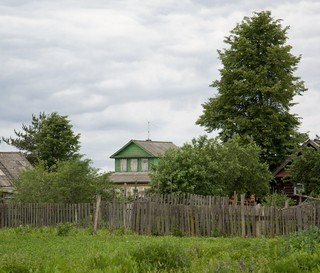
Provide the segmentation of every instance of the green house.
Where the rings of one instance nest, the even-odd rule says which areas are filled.
[[[157,165],[160,157],[164,155],[165,151],[171,148],[175,149],[177,146],[171,142],[144,140],[131,140],[119,150],[109,157],[115,159],[115,172],[111,173],[110,180],[122,188],[126,184],[128,193],[133,193],[142,192],[149,187],[150,178],[149,173],[151,169],[152,165]]]

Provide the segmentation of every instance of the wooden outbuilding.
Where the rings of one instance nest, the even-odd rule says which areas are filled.
[[[31,167],[31,165],[24,155],[20,152],[0,152],[0,194],[1,199],[11,198],[14,188],[14,179],[24,170]]]
[[[304,189],[302,184],[294,184],[290,181],[290,177],[287,171],[287,167],[292,163],[292,160],[290,156],[289,158],[284,161],[273,173],[273,175],[275,182],[273,186],[273,190],[277,192],[281,192],[285,193],[288,197],[295,199],[296,194],[302,194],[304,193]],[[301,146],[301,147],[297,153],[299,156],[305,147],[311,147],[317,150],[320,148],[320,144],[317,140],[313,140],[309,139],[308,140],[304,142]]]

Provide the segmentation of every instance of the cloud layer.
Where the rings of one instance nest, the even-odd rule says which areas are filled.
[[[224,47],[223,38],[246,16],[251,16],[253,11],[270,10],[275,18],[283,20],[283,26],[291,26],[288,35],[293,54],[302,56],[297,73],[305,82],[309,90],[304,96],[296,99],[299,104],[292,110],[303,118],[301,130],[310,132],[311,137],[320,132],[320,126],[317,120],[317,108],[320,101],[319,62],[320,29],[316,26],[320,18],[320,4],[316,1],[269,1],[262,3],[253,0],[233,1],[158,0],[152,1],[130,0],[104,1],[100,0],[84,1],[75,0],[39,1],[8,0],[0,2],[0,102],[0,135],[12,136],[14,129],[20,129],[22,123],[30,123],[32,114],[56,112],[69,116],[76,133],[81,133],[82,153],[93,160],[94,166],[106,170],[113,170],[113,162],[108,157],[131,139],[147,139],[149,122],[150,139],[172,141],[179,146],[206,132],[194,123],[202,112],[202,104],[217,91],[209,87],[210,82],[219,77],[218,70],[220,66],[216,50]],[[1,150],[13,149],[0,143]]]

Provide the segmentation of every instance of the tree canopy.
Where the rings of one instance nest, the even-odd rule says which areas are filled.
[[[260,148],[250,140],[244,145],[239,136],[236,135],[225,143],[220,143],[217,138],[211,139],[206,136],[202,136],[197,139],[193,139],[191,143],[184,144],[181,148],[177,149],[168,150],[160,160],[158,165],[155,167],[151,176],[151,190],[156,192],[167,193],[191,193],[205,195],[227,195],[231,194],[235,191],[242,193],[250,192],[262,195],[268,191],[268,184],[271,178],[271,174],[268,170],[268,166],[259,162],[259,158]]]
[[[96,194],[100,194],[106,199],[110,194],[111,183],[108,174],[98,174],[97,170],[90,166],[91,161],[87,159],[83,160],[79,157],[64,161],[59,161],[48,170],[46,163],[42,162],[38,162],[32,169],[25,170],[14,182],[15,188],[14,196],[16,201],[30,203],[38,202],[42,203],[46,202],[65,203],[77,203],[92,202]]]
[[[40,113],[39,117],[32,115],[31,125],[22,124],[22,132],[14,130],[16,138],[11,137],[7,138],[2,137],[4,142],[15,147],[23,152],[31,163],[34,164],[40,161],[44,161],[50,169],[57,161],[62,161],[71,159],[75,156],[78,156],[78,152],[80,148],[79,137],[80,139],[80,134],[75,135],[72,129],[72,126],[66,116],[62,116],[55,112],[48,115],[44,113]]]
[[[296,183],[302,183],[304,186],[306,194],[311,194],[320,195],[320,149],[316,149],[312,147],[305,147],[298,153],[292,157],[292,163],[289,165],[288,170],[291,182]]]
[[[302,80],[294,75],[301,56],[296,57],[290,53],[292,47],[286,44],[288,27],[282,27],[279,20],[274,19],[269,11],[264,11],[254,14],[251,18],[247,17],[231,31],[230,35],[226,37],[224,41],[229,47],[217,51],[223,66],[220,70],[220,79],[213,81],[211,86],[218,89],[218,94],[203,104],[203,113],[196,123],[205,127],[207,131],[220,130],[219,134],[223,141],[228,141],[234,134],[238,134],[242,137],[250,136],[262,149],[261,159],[269,164],[269,169],[273,168],[282,162],[300,142],[306,139],[306,135],[298,132],[300,121],[296,115],[289,112],[290,108],[295,104],[291,101],[295,95],[301,95],[306,89]]]

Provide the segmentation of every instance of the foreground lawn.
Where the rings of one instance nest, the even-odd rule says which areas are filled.
[[[62,226],[57,228],[38,228],[22,227],[11,229],[0,229],[0,272],[15,272],[19,273],[28,272],[282,272],[320,272],[320,230],[314,229],[300,234],[287,237],[269,239],[265,238],[191,238],[167,236],[159,237],[132,235],[123,235],[120,230],[111,235],[107,230],[100,230],[96,236],[90,235],[90,230],[71,228],[67,226]]]

